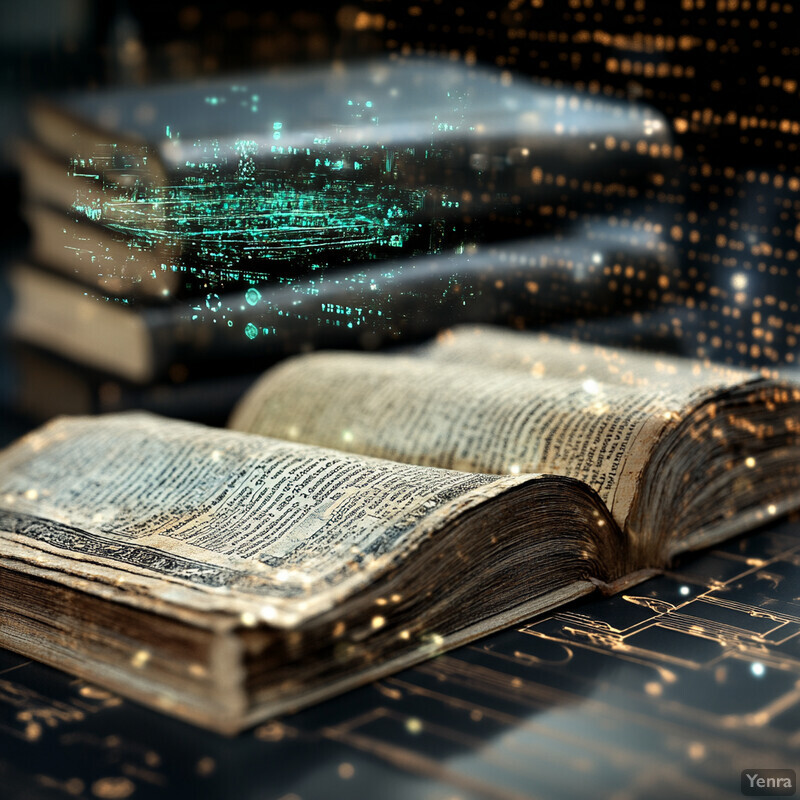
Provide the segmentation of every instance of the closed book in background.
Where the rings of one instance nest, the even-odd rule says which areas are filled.
[[[129,291],[167,300],[186,281],[193,285],[273,282],[331,265],[444,250],[466,243],[559,228],[585,210],[610,211],[636,197],[667,167],[671,150],[668,128],[660,114],[647,107],[535,84],[505,73],[431,57],[343,63],[149,87],[79,92],[34,103],[30,116],[34,142],[20,148],[19,159],[27,198],[106,227],[108,238],[125,244],[144,266],[138,276],[130,263],[102,264],[105,277],[126,283],[141,278]]]
[[[221,296],[212,292],[191,302],[162,305],[130,304],[123,298],[108,298],[38,265],[21,264],[12,269],[10,278],[14,300],[9,329],[16,339],[49,350],[71,360],[138,384],[163,379],[176,364],[230,371],[236,364],[245,373],[297,352],[330,347],[371,349],[421,340],[452,324],[471,322],[491,322],[518,327],[536,327],[558,319],[591,316],[651,306],[663,298],[675,267],[673,250],[652,224],[616,225],[600,220],[581,225],[568,235],[484,245],[321,274],[286,285],[254,287],[247,292]]]
[[[182,365],[175,365],[172,373],[160,381],[142,385],[129,382],[111,374],[92,369],[60,357],[46,350],[17,343],[12,350],[12,407],[30,419],[40,421],[63,414],[78,415],[109,413],[132,409],[140,409],[161,415],[218,425],[226,421],[235,403],[260,374],[206,374],[202,367],[192,370]]]

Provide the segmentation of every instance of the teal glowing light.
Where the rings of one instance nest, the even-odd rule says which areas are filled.
[[[458,209],[451,187],[414,180],[403,182],[415,169],[434,173],[449,155],[431,141],[430,147],[396,147],[366,143],[340,143],[329,125],[296,141],[292,122],[276,110],[253,126],[253,138],[188,140],[173,125],[165,124],[165,135],[180,156],[171,161],[170,183],[154,182],[146,151],[136,155],[116,143],[99,144],[96,152],[76,154],[69,170],[76,179],[72,210],[77,218],[102,224],[106,234],[126,245],[132,263],[145,258],[160,266],[147,269],[145,276],[155,281],[164,271],[181,274],[180,294],[201,298],[192,318],[226,324],[225,313],[245,303],[253,308],[264,303],[256,285],[291,283],[298,275],[323,274],[328,266],[437,251],[449,245],[437,209]],[[200,98],[207,114],[223,112],[222,104],[254,107],[261,99],[241,85]],[[341,121],[346,126],[373,107],[374,101],[353,96]],[[118,274],[141,275],[126,262],[115,265]],[[90,258],[105,267],[100,250]],[[360,312],[342,322],[358,324]]]

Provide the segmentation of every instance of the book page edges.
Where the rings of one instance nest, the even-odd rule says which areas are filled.
[[[436,646],[424,646],[377,665],[368,670],[344,676],[337,680],[314,689],[298,697],[273,699],[256,703],[242,721],[241,730],[278,715],[293,712],[349,690],[395,673],[450,650],[556,609],[595,591],[595,587],[591,581],[581,581],[545,594],[450,634],[443,636]]]
[[[150,673],[140,672],[133,668],[123,669],[50,642],[45,646],[34,639],[26,639],[23,655],[64,670],[142,704],[225,735],[234,735],[262,721],[303,708],[417,664],[447,651],[553,610],[593,592],[596,587],[590,581],[579,581],[569,586],[553,591],[443,637],[434,645],[423,646],[365,670],[355,671],[303,693],[283,696],[278,688],[269,700],[247,699],[243,690],[244,676],[241,640],[233,633],[214,633],[210,665],[215,687],[213,693],[196,694],[177,691],[174,686],[161,685]],[[7,637],[0,632],[0,644],[8,645]],[[13,642],[13,649],[20,651],[19,643]]]
[[[144,245],[96,222],[75,218],[78,212],[71,212],[69,206],[61,211],[55,210],[48,204],[35,199],[23,205],[21,212],[31,231],[31,258],[36,262],[109,295],[134,298],[141,297],[153,302],[163,303],[173,297],[180,285],[179,274],[168,269],[166,265],[173,265],[176,259],[176,250],[165,245],[152,247]],[[61,180],[75,180],[66,176]]]
[[[14,298],[9,327],[12,334],[22,340],[57,352],[62,355],[138,383],[144,383],[153,378],[155,365],[147,323],[142,314],[125,308],[115,303],[86,295],[78,285],[22,266],[18,266],[11,270],[9,277]]]
[[[148,157],[148,170],[154,184],[165,184],[167,173],[162,159],[158,150],[141,138],[136,136],[129,131],[117,131],[94,125],[47,98],[40,97],[29,103],[28,116],[33,131],[40,143],[53,152],[68,158],[78,155],[79,148],[93,145],[102,141],[113,141],[117,144],[138,150],[146,150]]]
[[[195,587],[179,579],[174,580],[106,560],[99,556],[88,557],[79,551],[64,551],[55,546],[5,530],[0,530],[0,564],[20,572],[37,575],[95,596],[188,621],[200,618],[206,613],[229,620],[226,624],[216,621],[222,627],[240,624],[244,615],[264,620],[262,609],[268,605],[272,613],[267,621],[273,627],[281,629],[293,628],[330,611],[365,587],[372,584],[397,564],[407,561],[426,540],[447,528],[463,515],[493,500],[510,489],[541,480],[542,476],[522,475],[518,476],[499,476],[496,481],[470,490],[439,507],[420,520],[416,528],[395,550],[372,561],[369,567],[298,602],[275,595],[247,594],[241,592]]]
[[[241,682],[242,671],[241,642],[233,635],[217,634],[213,645],[211,670],[215,681],[214,691],[201,693],[181,692],[174,686],[160,683],[151,672],[139,671],[132,667],[127,669],[103,662],[80,651],[49,641],[45,644],[36,637],[27,638],[22,648],[17,640],[12,640],[5,627],[0,630],[0,646],[7,647],[25,656],[103,687],[123,697],[220,733],[232,734],[241,730],[246,701]]]

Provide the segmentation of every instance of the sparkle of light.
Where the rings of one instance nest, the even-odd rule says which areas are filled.
[[[751,673],[756,677],[761,677],[765,675],[766,669],[764,665],[760,662],[755,662],[751,664],[750,669]]]

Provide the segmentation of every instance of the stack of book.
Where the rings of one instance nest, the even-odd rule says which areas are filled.
[[[15,302],[9,328],[18,348],[19,404],[38,416],[139,407],[187,418],[220,421],[257,371],[287,354],[326,347],[369,348],[424,338],[455,322],[482,321],[530,327],[563,316],[606,314],[652,304],[669,284],[673,256],[652,220],[631,210],[632,197],[644,203],[669,162],[669,130],[662,117],[645,107],[514,80],[508,74],[427,57],[278,70],[187,84],[84,92],[36,101],[31,108],[29,138],[18,146],[26,217],[32,234],[29,257],[9,274]]]

